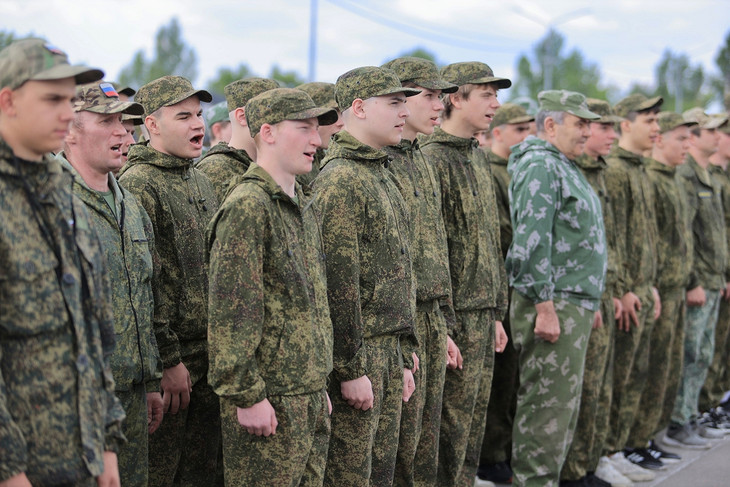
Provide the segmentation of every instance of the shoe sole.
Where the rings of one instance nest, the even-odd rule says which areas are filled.
[[[707,443],[703,445],[695,445],[683,443],[678,440],[675,440],[666,436],[662,438],[661,442],[666,445],[689,449],[702,450],[710,449],[712,446],[711,444]]]

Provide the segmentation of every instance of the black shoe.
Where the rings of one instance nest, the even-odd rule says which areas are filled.
[[[591,485],[588,480],[587,476],[577,480],[561,480],[559,483],[559,487],[588,487]]]
[[[481,480],[485,480],[497,483],[504,483],[511,484],[513,473],[509,465],[505,462],[499,462],[497,463],[480,465],[477,471],[477,475]]]
[[[589,472],[585,477],[586,481],[586,485],[590,487],[611,487],[611,483],[605,481],[596,476],[593,472]]]
[[[644,448],[633,449],[626,448],[623,451],[625,457],[634,464],[645,469],[656,470],[664,469],[664,465],[662,461],[655,458]]]
[[[663,463],[676,463],[681,461],[681,456],[675,453],[669,452],[659,448],[655,441],[651,440],[647,449],[650,455]]]

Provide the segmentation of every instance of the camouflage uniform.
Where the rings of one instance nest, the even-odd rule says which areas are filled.
[[[437,127],[433,135],[420,139],[424,157],[434,165],[441,187],[442,212],[447,235],[449,264],[456,322],[452,332],[452,337],[463,357],[463,369],[447,370],[444,388],[439,444],[438,485],[472,485],[477,470],[484,431],[494,363],[495,320],[502,318],[506,310],[507,292],[506,278],[500,248],[497,208],[491,173],[483,151],[479,149],[475,139],[468,139],[450,135]]]
[[[325,388],[327,377],[332,369],[332,330],[327,303],[324,257],[319,228],[312,207],[307,204],[299,186],[296,199],[289,197],[265,170],[253,163],[241,183],[231,193],[209,226],[210,270],[210,300],[209,305],[210,383],[220,397],[226,486],[322,485],[330,427]],[[248,408],[266,398],[273,404],[279,424],[275,435],[261,438],[250,434],[237,422],[237,407]]]
[[[205,230],[218,205],[212,185],[202,173],[193,167],[193,161],[179,158],[159,152],[146,143],[130,146],[128,163],[120,170],[119,182],[138,198],[150,217],[156,238],[153,256],[160,264],[161,274],[153,289],[155,305],[153,324],[163,367],[168,368],[183,362],[188,370],[193,386],[189,407],[174,414],[165,414],[161,427],[150,438],[150,484],[157,486],[177,484],[194,486],[208,485],[215,476],[215,460],[220,448],[220,421],[218,400],[207,381],[208,359],[207,328],[208,279],[205,258]]]
[[[335,98],[335,87],[333,83],[317,82],[310,82],[298,86],[297,89],[307,92],[318,107],[325,107],[337,109],[337,104]],[[306,189],[310,187],[312,183],[319,173],[321,168],[321,164],[326,151],[322,148],[318,148],[315,155],[311,171],[308,173],[296,176],[297,181]]]
[[[220,142],[209,150],[201,160],[197,163],[196,168],[206,175],[214,187],[219,202],[223,202],[229,190],[229,184],[238,176],[243,176],[253,161],[245,150],[232,148],[225,142]]]
[[[513,342],[520,356],[520,384],[514,421],[512,463],[515,486],[557,485],[561,469],[571,443],[578,416],[585,358],[594,312],[598,311],[606,274],[607,249],[600,200],[576,165],[548,141],[531,136],[512,150],[508,167],[512,178],[510,185],[510,208],[514,235],[505,263],[513,291],[510,312]],[[560,323],[560,336],[554,344],[535,337],[536,303],[552,301]],[[584,96],[567,92],[542,92],[540,109],[555,96],[575,103],[587,117],[598,117],[585,109]]]
[[[111,304],[107,302],[109,286],[100,242],[84,203],[72,194],[73,177],[56,161],[48,157],[39,162],[20,160],[4,141],[0,141],[0,297],[0,481],[24,472],[33,486],[96,484],[93,478],[103,473],[103,451],[118,451],[124,440],[121,423],[125,415],[114,393],[114,382],[108,360],[114,345],[114,324]]]

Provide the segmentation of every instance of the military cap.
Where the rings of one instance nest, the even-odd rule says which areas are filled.
[[[687,120],[681,115],[677,113],[668,111],[663,111],[658,114],[657,122],[660,128],[660,133],[665,133],[673,130],[681,126],[691,126],[698,125],[697,121]]]
[[[78,86],[76,90],[76,100],[74,103],[74,112],[87,111],[102,114],[106,114],[125,113],[140,116],[144,114],[144,108],[140,103],[120,101],[118,94],[112,84],[107,82],[101,81]]]
[[[462,62],[450,64],[442,68],[441,74],[445,80],[460,86],[467,84],[494,84],[500,89],[509,88],[512,84],[509,79],[499,77],[495,77],[493,71],[487,64],[479,62]]]
[[[132,121],[135,126],[139,125],[143,125],[144,121],[144,120],[143,116],[134,115],[122,113],[122,121]]]
[[[394,71],[402,83],[410,82],[415,84],[420,87],[432,90],[440,90],[444,93],[453,93],[458,91],[458,86],[448,82],[443,79],[435,63],[426,59],[414,57],[401,57],[385,63],[382,67],[390,69]]]
[[[235,81],[225,86],[224,91],[228,107],[228,112],[231,112],[238,108],[245,107],[249,100],[258,95],[266,91],[280,87],[277,81],[265,78],[252,77]]]
[[[335,98],[335,85],[331,83],[321,82],[311,82],[297,86],[297,88],[306,92],[319,107],[338,108]]]
[[[530,116],[531,115],[535,116],[539,109],[538,103],[534,99],[527,97],[518,97],[511,100],[511,103],[522,106]]]
[[[588,108],[585,96],[581,93],[564,90],[549,90],[538,93],[538,100],[541,111],[552,111],[565,112],[581,118],[593,121],[602,118],[597,114],[592,112]]]
[[[41,39],[32,38],[15,41],[0,51],[0,89],[7,87],[14,90],[27,81],[32,80],[44,81],[64,79],[74,77],[76,84],[84,84],[103,79],[104,72],[100,70],[80,65],[70,65],[67,56],[64,52]]]
[[[134,100],[143,105],[146,115],[153,113],[162,107],[171,106],[181,102],[193,96],[197,96],[200,101],[205,102],[213,101],[210,93],[204,90],[195,90],[189,80],[180,76],[164,76],[146,84],[139,89]]]
[[[526,110],[521,106],[513,103],[505,103],[497,109],[490,125],[491,128],[497,127],[508,124],[519,124],[534,121],[535,117],[531,115],[527,114]]]
[[[136,90],[128,86],[124,86],[116,82],[111,82],[118,94],[123,95],[125,95],[129,97],[133,97],[136,93]]]
[[[348,109],[356,99],[364,100],[373,97],[402,93],[407,97],[419,94],[420,90],[403,87],[397,75],[390,69],[371,66],[366,66],[353,69],[345,73],[338,78],[335,85],[335,96],[339,107],[341,111]]]
[[[626,118],[629,113],[636,112],[637,113],[654,109],[658,109],[663,103],[663,98],[659,97],[647,98],[644,94],[637,93],[625,97],[614,106],[614,112],[617,116]]]
[[[697,123],[701,129],[716,129],[727,123],[727,116],[721,115],[718,117],[714,117],[706,114],[703,109],[699,107],[696,107],[685,111],[682,115],[686,121],[693,121]]]
[[[594,122],[601,123],[618,123],[625,119],[616,115],[615,115],[610,105],[607,101],[593,98],[587,98],[586,102],[589,110],[601,117]]]
[[[256,136],[264,124],[275,124],[287,120],[304,120],[312,118],[317,118],[320,125],[329,125],[335,123],[339,117],[335,108],[318,107],[307,93],[295,88],[277,88],[262,93],[249,100],[246,106],[246,119],[251,135]]]
[[[216,104],[210,107],[207,112],[207,121],[209,130],[215,123],[230,121],[229,114],[227,107],[227,102],[223,101]]]

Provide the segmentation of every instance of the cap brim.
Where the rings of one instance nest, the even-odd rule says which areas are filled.
[[[716,129],[720,128],[724,126],[728,123],[728,118],[726,117],[720,117],[718,118],[712,117],[711,121],[709,122],[704,126],[701,128],[710,129]]]
[[[625,118],[614,115],[607,115],[609,116],[604,116],[599,118],[599,119],[593,121],[597,123],[619,123],[626,119],[623,119]]]
[[[515,117],[514,119],[510,119],[507,123],[508,125],[512,125],[531,122],[535,121],[535,117],[530,115],[524,115],[526,116]]]
[[[197,96],[199,100],[203,102],[208,103],[212,101],[212,95],[208,91],[204,90],[192,90],[181,95],[175,98],[169,102],[161,106],[166,106],[164,107],[175,105],[193,96]]]
[[[123,95],[125,95],[131,97],[135,95],[137,91],[130,87],[126,87],[118,91],[118,94]]]
[[[132,121],[135,126],[142,125],[144,124],[144,120],[143,116],[132,115],[130,114],[125,114],[123,113],[122,117],[122,121]]]
[[[566,110],[566,113],[569,113],[577,117],[588,120],[593,121],[601,120],[601,116],[593,112],[586,110]]]
[[[83,66],[74,66],[65,64],[61,64],[39,73],[28,79],[39,81],[46,81],[63,79],[68,78],[74,78],[77,85],[89,83],[101,80],[104,76],[104,72],[100,70]]]
[[[442,80],[434,80],[414,79],[412,80],[408,80],[419,86],[431,90],[439,90],[443,93],[455,93],[460,88],[456,85]]]
[[[313,118],[317,118],[319,125],[329,125],[333,124],[338,120],[339,116],[336,109],[325,107],[315,107],[297,112],[286,117],[285,120],[304,120]]]
[[[636,111],[639,112],[650,110],[655,108],[659,108],[662,105],[664,100],[661,96],[656,96],[658,97],[651,98],[645,101],[640,105]]]
[[[402,87],[400,88],[393,88],[384,90],[371,96],[384,96],[392,94],[403,93],[407,97],[418,95],[422,91],[417,89]]]
[[[467,84],[495,84],[498,89],[502,89],[511,88],[512,84],[511,80],[505,78],[493,77],[482,77],[484,78],[479,78],[475,80],[467,81]]]
[[[680,127],[688,127],[699,126],[698,122],[694,121],[684,121],[686,122],[679,123],[670,128],[659,132],[663,134],[671,131],[676,129]]]

